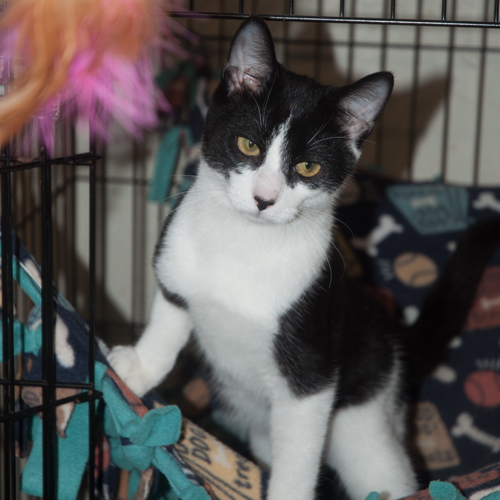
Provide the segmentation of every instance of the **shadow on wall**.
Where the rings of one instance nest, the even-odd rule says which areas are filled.
[[[394,178],[410,178],[416,148],[446,98],[448,82],[445,76],[439,76],[427,79],[415,87],[401,84],[398,77],[398,72],[395,68],[395,87],[386,107],[378,122],[364,146],[363,154],[359,164]],[[348,75],[335,60],[336,43],[331,41],[329,28],[323,24],[302,23],[297,29],[291,29],[289,34],[295,38],[287,46],[277,43],[277,54],[281,61],[285,60],[285,66],[292,71],[312,76],[321,83],[328,85],[344,85],[359,78]],[[367,75],[379,69],[370,68],[364,73]],[[392,69],[390,64],[386,64],[388,70]]]

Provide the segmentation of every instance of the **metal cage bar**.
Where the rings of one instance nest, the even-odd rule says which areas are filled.
[[[258,14],[264,21],[279,21],[317,23],[342,23],[364,25],[414,26],[458,28],[491,28],[496,29],[500,28],[500,24],[498,21],[498,11],[495,10],[493,21],[451,21],[446,18],[446,11],[443,11],[443,18],[439,20],[405,19],[401,19],[394,17],[385,18],[357,17],[345,17],[342,13],[345,5],[341,2],[340,13],[339,17],[323,16],[311,16],[297,15],[293,14],[293,4],[291,7],[292,13],[284,14]],[[173,17],[197,19],[213,19],[236,20],[245,20],[250,14],[238,12],[229,13],[210,12],[206,11],[200,12],[193,11],[188,14],[178,11],[174,11],[169,14]]]
[[[54,327],[53,321],[54,315],[52,289],[53,276],[52,189],[52,165],[47,160],[46,153],[42,150],[41,183],[41,202],[42,225],[41,230],[42,252],[42,379],[47,383],[43,388],[43,401],[49,405],[43,410],[43,488],[44,498],[54,498],[56,490],[55,464],[55,409],[52,404],[56,399],[55,392],[56,388]]]
[[[15,422],[12,417],[15,413],[15,375],[14,338],[13,325],[14,321],[13,302],[14,293],[13,286],[12,259],[12,198],[11,173],[2,173],[2,302],[3,314],[2,318],[3,340],[3,364],[2,377],[5,383],[2,387],[2,417],[7,420],[4,430],[3,471],[4,489],[6,498],[15,500],[17,496],[17,485],[15,455]],[[10,163],[10,149],[6,147],[5,156],[6,165]]]
[[[474,140],[475,140],[473,164],[473,179],[474,185],[477,185],[479,180],[480,168],[481,143],[484,101],[485,82],[486,62],[487,30],[483,30],[482,35],[481,42],[478,84],[478,97],[476,107],[476,123],[475,128],[476,132]],[[486,18],[487,12],[488,0],[484,0],[484,14]]]

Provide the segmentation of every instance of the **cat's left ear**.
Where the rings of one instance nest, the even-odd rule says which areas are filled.
[[[339,90],[341,94],[338,103],[338,114],[337,118],[339,127],[344,131],[353,142],[356,149],[360,154],[360,148],[363,140],[367,138],[386,104],[391,94],[394,84],[394,76],[389,72],[379,72],[368,76]]]
[[[226,83],[229,94],[238,93],[245,90],[256,94],[260,93],[271,78],[278,64],[276,59],[273,41],[269,29],[263,20],[257,17],[249,17],[240,27],[232,41],[228,58],[223,70],[223,79]]]

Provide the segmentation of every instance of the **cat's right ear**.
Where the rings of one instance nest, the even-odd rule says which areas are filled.
[[[379,72],[368,76],[350,85],[344,87],[339,90],[340,97],[338,103],[338,112],[337,120],[339,127],[346,133],[347,137],[351,140],[357,155],[361,155],[361,146],[364,139],[366,139],[374,126],[376,121],[386,104],[391,94],[394,84],[394,76],[388,72]]]
[[[222,78],[226,83],[229,95],[246,91],[257,94],[261,92],[273,75],[277,65],[273,41],[268,27],[259,17],[249,17],[240,27],[232,41],[228,58],[223,70]]]

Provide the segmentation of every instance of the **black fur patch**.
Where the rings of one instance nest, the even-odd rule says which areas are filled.
[[[401,349],[397,329],[381,307],[355,283],[343,275],[343,262],[332,254],[330,260],[334,274],[330,288],[330,269],[327,264],[321,277],[281,319],[279,332],[275,339],[274,350],[275,358],[282,373],[287,379],[291,389],[298,397],[315,393],[329,385],[337,384],[336,407],[360,403],[370,398],[381,388],[394,367],[395,353]]]

